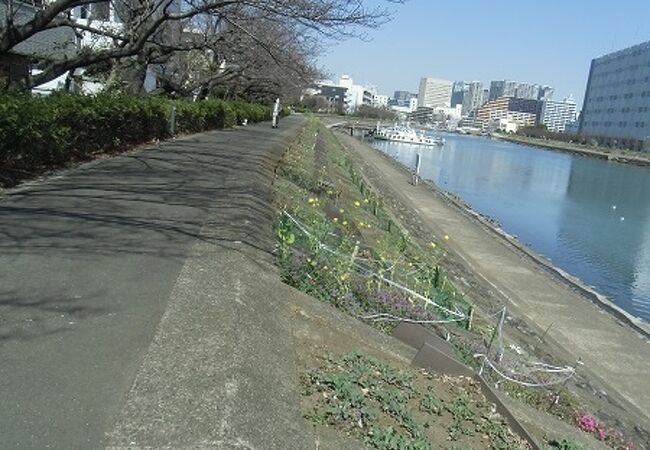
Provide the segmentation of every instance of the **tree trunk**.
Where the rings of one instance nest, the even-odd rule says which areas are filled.
[[[141,95],[145,93],[144,86],[148,64],[145,57],[139,55],[136,59],[132,60],[126,70],[124,75],[125,91],[133,95]]]

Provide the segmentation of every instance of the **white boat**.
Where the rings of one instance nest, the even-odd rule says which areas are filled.
[[[406,125],[394,125],[396,126],[381,128],[378,126],[373,135],[375,139],[396,142],[413,144],[427,146],[441,146],[445,142],[443,138],[429,136],[424,133],[415,130]]]

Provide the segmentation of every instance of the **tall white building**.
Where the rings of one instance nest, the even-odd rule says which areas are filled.
[[[540,122],[545,125],[549,131],[558,132],[565,132],[567,124],[576,120],[576,104],[572,97],[567,97],[563,101],[543,100]]]
[[[418,107],[450,107],[453,82],[444,80],[429,78],[421,78],[419,87],[418,98]]]

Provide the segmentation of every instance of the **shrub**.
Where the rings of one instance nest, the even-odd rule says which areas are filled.
[[[252,104],[239,101],[232,101],[230,104],[236,117],[235,119],[237,124],[242,124],[246,120],[251,123],[258,122],[271,119],[271,108],[257,104]]]
[[[191,133],[234,126],[246,118],[250,123],[270,119],[270,107],[240,102],[228,102],[216,99],[196,102],[188,100],[171,100],[160,97],[136,97],[107,93],[90,96],[65,93],[56,93],[49,96],[35,96],[19,93],[0,93],[0,186],[10,186],[21,180],[53,168],[60,167],[71,161],[89,159],[96,153],[121,151],[131,146],[170,136],[170,118],[172,107],[176,106],[176,132],[181,133]]]

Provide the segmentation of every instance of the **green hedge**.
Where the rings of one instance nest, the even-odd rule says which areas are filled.
[[[271,120],[271,108],[258,104],[254,104],[237,101],[230,102],[230,104],[236,116],[237,123],[242,124],[245,118],[250,122],[257,122]]]
[[[251,123],[270,119],[270,108],[262,105],[214,100],[195,102],[187,100],[171,100],[159,97],[134,97],[122,95],[102,94],[91,96],[68,94],[55,94],[48,96],[33,96],[26,94],[0,94],[0,185],[9,186],[24,178],[28,178],[53,168],[60,167],[73,160],[84,160],[99,152],[115,152],[156,139],[170,138],[170,118],[173,104],[176,108],[176,133],[191,133],[234,126],[246,120]]]

